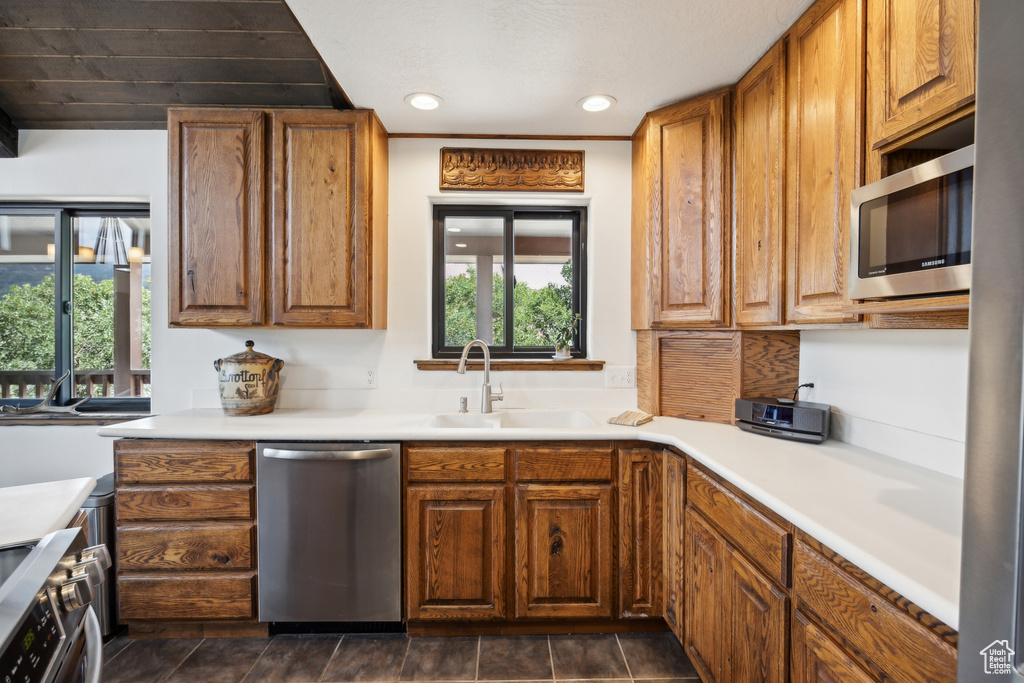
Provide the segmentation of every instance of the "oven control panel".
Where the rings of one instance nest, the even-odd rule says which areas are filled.
[[[64,638],[60,622],[55,614],[53,605],[48,594],[43,592],[38,603],[25,617],[6,650],[0,656],[0,683],[37,683],[45,680],[49,668],[57,653]]]

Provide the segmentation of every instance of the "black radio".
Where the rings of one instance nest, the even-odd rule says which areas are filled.
[[[803,401],[789,401],[785,399],[763,398],[744,399],[740,398],[735,401],[736,426],[746,431],[782,438],[819,444],[829,437],[831,423],[830,405]]]

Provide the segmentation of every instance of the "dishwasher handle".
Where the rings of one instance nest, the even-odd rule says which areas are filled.
[[[390,458],[395,453],[389,448],[353,449],[316,449],[312,450],[271,448],[267,447],[262,450],[262,456],[269,458],[296,460],[335,461],[342,460],[373,460]]]

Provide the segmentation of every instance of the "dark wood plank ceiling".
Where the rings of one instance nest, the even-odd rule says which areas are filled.
[[[165,127],[168,106],[219,106],[352,108],[349,102],[283,0],[1,0],[0,5],[0,138],[11,125],[16,129],[49,128],[156,129]]]

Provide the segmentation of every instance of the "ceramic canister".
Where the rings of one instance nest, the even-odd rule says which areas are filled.
[[[245,342],[246,350],[214,362],[214,366],[219,372],[220,397],[224,413],[230,416],[247,416],[267,414],[274,410],[278,398],[279,372],[284,365],[283,361],[253,350],[254,342],[250,340]]]

